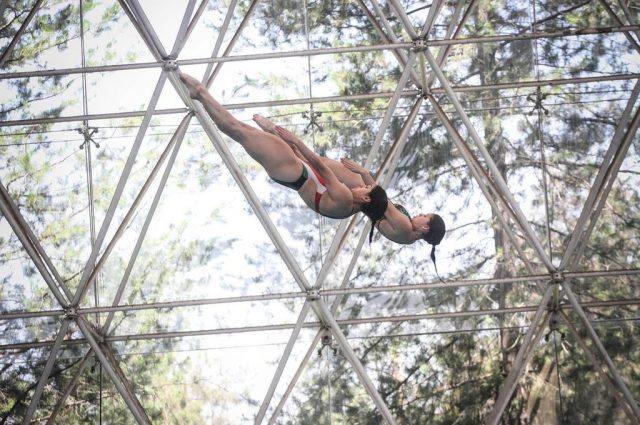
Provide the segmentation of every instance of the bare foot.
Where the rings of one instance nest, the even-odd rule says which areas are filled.
[[[264,131],[275,135],[279,135],[276,131],[276,125],[268,119],[258,114],[254,114],[253,117],[253,121]]]
[[[206,91],[206,89],[200,81],[193,77],[185,73],[180,72],[179,76],[187,88],[189,92],[190,97],[193,99],[200,99],[202,91]]]

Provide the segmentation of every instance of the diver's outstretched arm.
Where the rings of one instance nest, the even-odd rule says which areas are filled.
[[[346,168],[355,173],[361,176],[365,184],[370,185],[375,185],[377,184],[375,180],[371,175],[369,171],[359,164],[352,160],[348,158],[341,158],[341,162]]]

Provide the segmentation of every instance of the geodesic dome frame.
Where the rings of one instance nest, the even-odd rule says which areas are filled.
[[[323,338],[333,338],[386,423],[393,424],[397,422],[344,332],[344,325],[379,321],[410,321],[529,311],[533,315],[488,421],[497,425],[544,332],[562,324],[572,332],[631,422],[640,421],[639,404],[604,347],[585,309],[590,306],[637,305],[637,299],[588,302],[578,299],[571,285],[577,279],[631,277],[638,275],[638,268],[624,267],[613,270],[578,270],[579,262],[629,149],[633,144],[640,118],[636,104],[639,91],[638,73],[506,82],[492,85],[453,85],[443,70],[452,47],[469,44],[580,37],[598,34],[626,38],[638,52],[637,26],[624,6],[619,8],[626,16],[619,16],[606,0],[600,2],[618,25],[553,31],[533,30],[525,33],[467,37],[460,37],[467,15],[479,2],[433,2],[418,25],[398,0],[389,1],[386,6],[404,30],[404,36],[395,33],[385,12],[377,1],[357,2],[383,41],[379,44],[262,52],[234,55],[234,45],[260,2],[252,1],[234,33],[230,28],[231,17],[238,14],[233,1],[210,57],[182,59],[181,52],[202,16],[207,13],[207,1],[188,1],[171,51],[159,38],[159,28],[151,23],[138,0],[120,0],[119,4],[149,50],[154,60],[114,65],[86,66],[77,67],[0,73],[2,80],[42,76],[105,73],[139,69],[162,70],[145,111],[87,114],[86,90],[83,115],[6,121],[0,127],[8,127],[66,122],[82,122],[85,152],[91,157],[92,120],[138,116],[143,119],[91,249],[75,291],[68,287],[30,224],[3,183],[0,201],[3,215],[59,305],[55,310],[2,312],[1,321],[37,317],[54,317],[61,323],[54,340],[3,344],[2,351],[51,346],[48,361],[38,380],[23,422],[30,424],[62,346],[71,342],[67,335],[74,324],[83,336],[72,341],[90,346],[74,376],[81,377],[91,356],[96,356],[138,423],[151,423],[147,414],[109,344],[146,338],[185,337],[235,331],[227,329],[161,332],[151,335],[109,335],[109,328],[114,312],[283,299],[304,299],[296,323],[250,327],[250,331],[288,329],[292,331],[254,421],[262,423],[302,328],[318,330],[299,368],[272,413],[272,424],[292,390],[300,371]],[[427,108],[437,117],[482,192],[529,274],[525,276],[482,279],[451,279],[445,282],[382,285],[349,288],[349,278],[366,241],[367,227],[355,232],[357,241],[348,265],[341,273],[340,285],[328,289],[323,286],[358,223],[357,218],[340,221],[314,283],[308,278],[228,146],[199,103],[190,99],[177,75],[178,70],[197,65],[207,65],[203,79],[210,87],[224,63],[238,62],[251,64],[260,60],[338,55],[374,51],[391,52],[402,69],[393,92],[307,97],[229,105],[232,110],[285,105],[311,105],[311,125],[315,104],[381,99],[388,102],[364,166],[377,168],[376,178],[385,187],[393,185],[394,171],[409,154],[403,150],[417,117]],[[155,179],[164,161],[168,161],[129,263],[133,265],[181,144],[193,117],[197,119],[238,186],[298,286],[298,292],[264,294],[148,303],[133,305],[123,304],[121,299],[130,271],[129,265],[111,305],[82,306],[83,299]],[[483,90],[537,89],[534,108],[542,114],[541,88],[613,80],[636,80],[608,148],[559,260],[555,263],[496,165],[460,97],[466,92]],[[529,283],[540,298],[535,306],[429,314],[410,314],[381,318],[341,319],[336,315],[341,298],[354,294],[446,289],[514,283]],[[107,237],[152,118],[159,114],[183,114],[183,118],[134,203],[126,211],[117,230]],[[402,98],[412,105],[395,140],[386,145],[382,142]],[[185,106],[158,111],[157,104],[169,82]],[[78,378],[74,378],[49,419],[52,423]],[[36,1],[20,29],[26,28],[44,2]],[[22,33],[21,29],[2,53],[0,63],[4,62]],[[446,27],[441,38],[431,37],[435,21]],[[110,316],[102,325],[91,321],[96,312]],[[227,33],[233,34],[223,54],[219,53]],[[586,331],[586,338],[577,331],[577,325]],[[579,323],[565,313],[572,310]],[[305,321],[312,311],[316,321]],[[545,173],[544,156],[540,166]],[[327,297],[336,297],[330,304]]]

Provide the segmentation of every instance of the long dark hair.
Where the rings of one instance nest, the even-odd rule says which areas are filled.
[[[440,277],[437,269],[435,251],[436,245],[440,244],[446,232],[446,227],[444,221],[441,216],[437,214],[433,214],[429,224],[429,231],[423,235],[423,239],[428,243],[432,245],[430,256],[435,268],[436,274],[440,280],[440,281],[444,282],[444,280]]]
[[[441,216],[437,214],[434,214],[429,223],[429,231],[423,235],[423,239],[430,244],[435,246],[439,244],[443,238],[446,232],[446,227],[444,221]]]
[[[369,192],[370,202],[362,205],[361,210],[372,222],[369,238],[369,242],[371,243],[376,223],[385,217],[384,216],[387,207],[388,199],[386,192],[381,186],[376,186]]]

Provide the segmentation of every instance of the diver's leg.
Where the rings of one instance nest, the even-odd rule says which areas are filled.
[[[209,115],[220,130],[242,145],[246,152],[255,160],[261,164],[272,178],[284,181],[294,181],[298,179],[302,171],[302,165],[288,144],[279,137],[250,126],[238,120],[213,98],[204,85],[194,78],[181,72],[180,77],[187,87],[191,97],[201,102]]]

